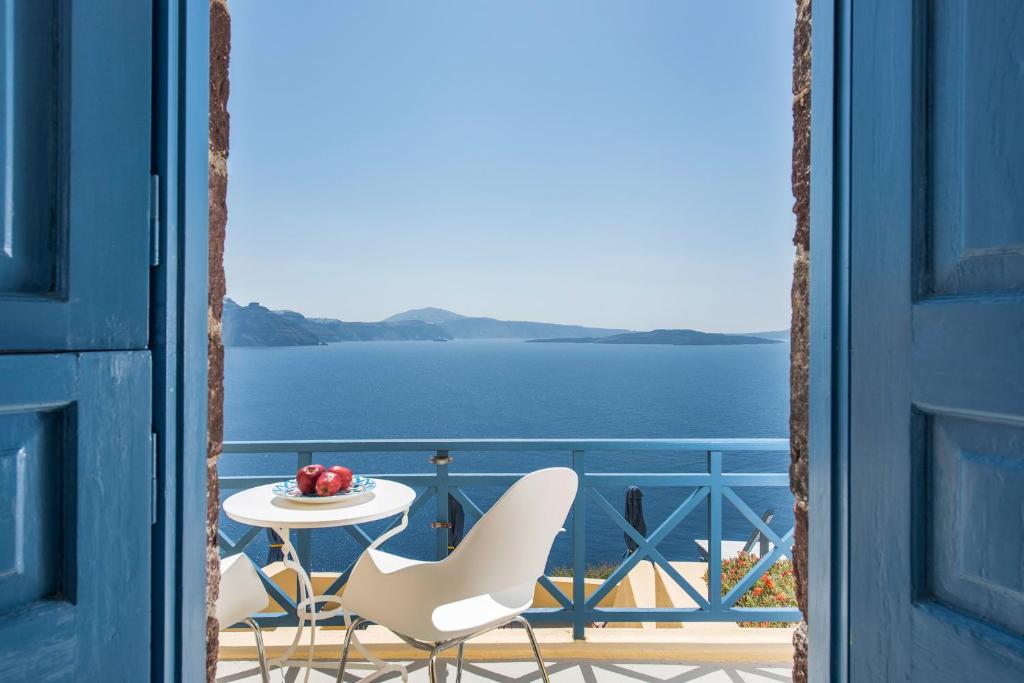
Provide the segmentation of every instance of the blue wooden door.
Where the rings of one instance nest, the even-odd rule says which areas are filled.
[[[852,4],[850,82],[850,397],[849,674],[853,681],[1024,681],[1024,5],[1018,0],[860,0]]]
[[[0,681],[143,681],[149,679],[152,468],[151,422],[152,376],[148,334],[149,327],[152,20],[149,1],[0,0],[0,221]]]

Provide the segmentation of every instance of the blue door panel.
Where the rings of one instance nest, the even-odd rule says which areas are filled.
[[[64,445],[67,424],[72,418],[67,404],[39,407],[0,414],[0,465],[0,593],[0,612],[6,612],[60,594],[63,571],[61,561],[67,541],[61,516],[61,500],[73,479],[69,477],[74,465]]]
[[[2,129],[0,136],[0,222],[0,291],[9,296],[53,296],[58,294],[60,270],[53,256],[58,246],[57,221],[60,180],[58,153],[61,126],[56,105],[61,78],[55,58],[58,45],[54,27],[58,19],[57,3],[43,0],[31,3],[4,1],[0,6],[0,53],[10,58],[9,67],[0,71],[0,122]]]
[[[0,516],[5,530],[0,535],[0,681],[108,680],[143,681],[149,676],[151,455],[149,435],[151,395],[151,372],[149,351],[46,355],[0,356],[0,486]]]
[[[863,0],[853,4],[850,175],[851,272],[850,277],[850,680],[1001,681],[1024,680],[1024,262],[1024,69],[1024,13],[1018,0],[903,2]]]
[[[0,174],[0,351],[146,348],[148,336],[149,197],[151,158],[152,3],[129,0],[99,3],[64,0],[3,0],[0,4],[0,111],[2,130]]]
[[[912,308],[912,354],[914,359],[912,395],[914,403],[924,409],[950,410],[1010,417],[1024,415],[1024,393],[1020,368],[1024,368],[1024,308],[1016,296],[975,295],[970,297],[957,296],[927,297],[919,300]]]
[[[152,372],[149,345],[150,220],[149,216],[152,145],[152,3],[146,0],[0,0],[0,317],[0,681],[146,681],[150,673],[151,631]]]
[[[1022,182],[1020,160],[1024,155],[1024,128],[1021,124],[1024,93],[1019,71],[1022,50],[1020,4],[1014,0],[956,1],[922,3],[921,20],[926,23],[920,77],[928,99],[920,115],[930,118],[922,139],[928,159],[922,171],[931,250],[925,259],[930,270],[928,289],[935,294],[1019,290],[1024,266],[1024,198],[1020,194]]]
[[[919,513],[929,532],[921,563],[924,570],[923,585],[930,600],[1011,632],[1024,633],[1024,519],[1021,515],[1020,492],[1024,490],[1024,427],[981,419],[932,414],[925,418],[923,437],[927,440],[926,461],[922,463],[930,494]]]

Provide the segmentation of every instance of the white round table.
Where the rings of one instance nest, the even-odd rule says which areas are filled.
[[[351,616],[343,607],[338,595],[315,595],[309,575],[302,566],[289,537],[290,529],[304,529],[338,527],[372,522],[402,514],[401,521],[372,542],[367,549],[375,548],[407,527],[409,509],[415,498],[415,491],[406,485],[383,479],[376,479],[376,486],[370,493],[349,501],[342,500],[336,503],[300,503],[277,498],[272,490],[275,484],[264,485],[235,493],[224,501],[223,510],[228,517],[243,524],[273,529],[282,540],[283,564],[298,575],[301,594],[296,606],[299,623],[292,644],[273,663],[287,666],[298,645],[306,622],[310,623],[311,633],[306,675],[307,682],[312,662],[317,622],[342,614],[347,627],[351,628]],[[372,655],[353,634],[353,644],[366,660],[374,665],[373,677],[388,671],[398,671],[406,681],[407,673],[404,667],[387,663]],[[321,606],[334,605],[329,609],[317,609]]]

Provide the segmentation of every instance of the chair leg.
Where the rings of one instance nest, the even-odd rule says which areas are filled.
[[[515,619],[525,628],[541,673],[544,683],[550,683],[549,677],[540,651],[539,646],[532,628],[528,621],[524,617],[520,616]]]
[[[441,644],[432,648],[428,661],[428,675],[429,683],[438,683],[437,676],[437,658],[443,648]]]
[[[342,683],[344,674],[346,669],[350,646],[355,629],[367,620],[360,618],[355,620],[347,630],[341,657],[336,683]]]
[[[247,619],[242,621],[254,631],[260,670],[263,683],[270,683],[270,679],[261,627],[252,619]]]
[[[464,655],[464,650],[465,642],[463,641],[458,645],[457,668],[456,683],[461,683],[461,677],[463,669]]]

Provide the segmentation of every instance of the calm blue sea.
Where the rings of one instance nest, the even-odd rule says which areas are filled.
[[[564,344],[532,344],[516,341],[459,341],[447,342],[348,342],[316,347],[232,348],[226,349],[225,429],[227,440],[516,437],[553,438],[787,437],[788,433],[788,345],[694,347]],[[681,472],[703,470],[704,456],[648,452],[587,455],[593,471]],[[459,453],[451,471],[523,472],[569,462],[568,453]],[[429,472],[432,468],[423,454],[376,454],[319,457],[326,464],[344,464],[359,473]],[[618,561],[625,549],[622,534],[598,507],[590,507],[587,524],[587,562]],[[342,530],[314,531],[313,570],[340,570],[356,556],[359,546]],[[221,457],[220,474],[269,473],[293,476],[294,456],[231,454]],[[696,509],[659,547],[669,559],[696,559],[694,538],[707,538],[705,507]],[[782,533],[793,524],[792,497],[786,488],[739,490],[754,511],[775,510],[773,528]],[[431,516],[424,510],[386,548],[412,556],[430,559],[433,547]],[[648,488],[643,496],[648,527],[651,532],[691,490]],[[725,455],[725,471],[788,471],[787,454],[747,453]],[[725,538],[745,539],[753,529],[727,502],[724,506]],[[571,564],[570,534],[561,534],[552,552],[551,565]],[[501,491],[483,487],[467,492],[481,507],[491,504]],[[248,547],[254,559],[265,560],[266,544],[262,535]],[[223,528],[234,538],[245,530],[222,515]],[[621,509],[624,491],[613,489],[602,493]]]

